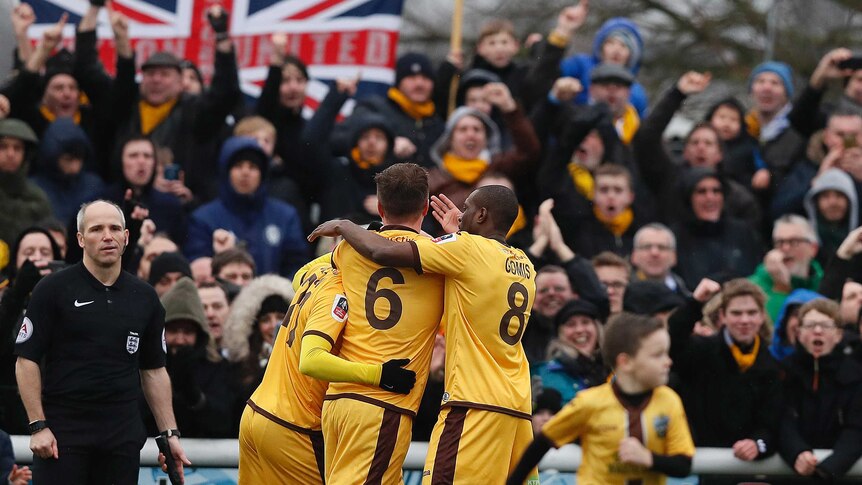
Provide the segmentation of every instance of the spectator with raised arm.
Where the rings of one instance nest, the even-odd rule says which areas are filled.
[[[434,86],[434,71],[430,59],[424,54],[410,52],[402,55],[396,60],[395,73],[395,82],[385,96],[372,96],[359,101],[350,117],[336,126],[332,133],[331,139],[333,152],[338,155],[346,154],[353,148],[350,144],[355,130],[354,121],[368,112],[374,112],[389,120],[396,133],[394,153],[399,162],[412,161],[424,167],[434,167],[434,162],[431,157],[431,146],[440,137],[444,130],[443,113],[444,107],[436,107],[432,97]]]
[[[787,115],[792,127],[804,136],[809,137],[824,127],[829,116],[832,112],[837,111],[862,115],[862,69],[841,68],[841,63],[854,57],[853,52],[847,48],[841,47],[832,50],[823,56],[809,78],[808,83],[795,101],[793,110]],[[828,82],[840,79],[843,83],[843,91],[835,103],[821,102],[828,88]]]
[[[732,448],[735,457],[746,462],[767,457],[775,452],[778,422],[781,406],[780,368],[767,349],[767,343],[758,335],[766,320],[764,294],[755,284],[743,279],[726,282],[721,290],[720,316],[724,322],[723,329],[708,338],[692,334],[697,318],[670,318],[669,325],[673,371],[681,380],[678,388],[691,426],[695,444],[700,447],[715,447]],[[738,483],[726,478],[709,479],[701,482],[709,484]],[[710,294],[697,300],[706,302]],[[710,293],[717,293],[717,286]]]
[[[214,63],[215,69],[210,88],[199,96],[184,94],[180,60],[174,54],[164,51],[153,53],[143,62],[141,82],[136,82],[135,55],[131,47],[127,20],[117,11],[111,12],[111,24],[114,31],[117,54],[116,78],[110,80],[105,73],[97,54],[95,30],[99,7],[92,4],[79,26],[76,56],[76,73],[87,92],[97,89],[109,89],[111,94],[111,110],[109,118],[117,139],[143,135],[150,137],[156,145],[170,149],[174,162],[179,165],[192,193],[196,195],[205,189],[194,184],[204,183],[214,167],[213,159],[196,156],[201,143],[219,135],[225,118],[235,106],[241,94],[233,43],[228,32],[228,14],[221,6],[215,5],[207,9],[207,18],[216,35]]]
[[[685,100],[706,90],[711,81],[711,74],[691,71],[681,76],[675,86],[665,94],[638,130],[633,142],[635,157],[645,183],[659,203],[661,218],[669,223],[677,221],[683,205],[677,189],[681,181],[691,168],[705,168],[715,170],[719,175],[723,175],[724,148],[717,129],[707,123],[698,124],[686,136],[682,156],[682,168],[673,161],[662,141],[662,135],[674,115],[681,107]],[[724,207],[729,215],[749,222],[752,229],[759,229],[761,211],[754,197],[746,187],[731,179],[724,177]]]

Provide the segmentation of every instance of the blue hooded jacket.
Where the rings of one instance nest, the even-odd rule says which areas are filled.
[[[575,99],[575,104],[587,105],[589,101],[588,93],[590,84],[590,75],[593,68],[601,63],[601,54],[602,46],[612,32],[621,30],[635,41],[637,48],[632,53],[626,67],[636,76],[640,68],[643,55],[643,40],[637,27],[631,20],[621,17],[615,17],[605,22],[597,33],[594,39],[592,54],[577,54],[563,60],[560,65],[561,75],[565,77],[573,77],[579,79],[584,89]],[[631,87],[630,102],[638,112],[642,119],[645,116],[648,105],[648,99],[643,86],[636,82]]]
[[[771,354],[779,361],[790,355],[794,352],[794,345],[787,342],[786,329],[787,319],[790,307],[795,306],[800,306],[816,298],[826,298],[822,295],[809,289],[796,289],[789,294],[779,312],[776,318],[773,335],[772,342],[769,348]]]
[[[104,183],[98,175],[85,170],[93,161],[93,148],[85,132],[69,118],[59,118],[48,126],[40,143],[32,181],[44,191],[48,197],[54,216],[65,224],[76,216],[81,204],[98,198],[104,189]],[[83,164],[82,169],[78,174],[68,175],[61,173],[58,164],[58,158],[64,154],[74,154],[82,157]]]
[[[290,277],[307,261],[308,247],[301,228],[299,215],[294,207],[284,202],[267,197],[265,186],[266,168],[269,158],[254,139],[245,137],[232,137],[224,143],[219,158],[219,171],[220,181],[219,196],[211,202],[192,212],[185,252],[190,261],[199,257],[212,256],[212,233],[219,228],[234,232],[238,243],[243,243],[254,259],[258,274],[275,273]],[[255,161],[261,169],[261,184],[253,194],[243,195],[236,192],[230,183],[229,170],[239,151],[258,153]]]

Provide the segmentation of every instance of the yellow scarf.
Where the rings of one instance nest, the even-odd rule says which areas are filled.
[[[360,168],[366,170],[372,167],[380,164],[383,160],[383,158],[367,159],[367,160],[362,158],[358,147],[354,147],[354,148],[351,152],[351,157],[355,164]]]
[[[56,115],[45,106],[40,104],[39,110],[42,115],[47,121],[52,123],[57,119]],[[81,106],[89,104],[89,99],[84,92],[79,92],[79,106]],[[72,118],[74,123],[79,126],[81,117],[80,109],[75,112]]]
[[[507,239],[511,237],[516,233],[526,227],[527,223],[527,219],[522,206],[519,204],[518,214],[516,218],[506,236]]]
[[[619,237],[626,232],[633,221],[633,212],[630,207],[615,217],[607,217],[599,211],[598,207],[594,206],[593,209],[594,216],[610,231],[616,236]]]
[[[759,139],[761,129],[759,117],[757,116],[756,111],[752,110],[745,117],[746,127],[749,134],[755,139]]]
[[[594,192],[594,179],[589,170],[574,162],[570,162],[567,167],[576,189],[579,193],[591,201],[593,200]]]
[[[43,104],[38,108],[43,117],[49,122],[53,122],[57,119],[56,115],[45,106]],[[72,117],[73,121],[76,125],[80,125],[81,115],[80,110],[77,110]]]
[[[744,354],[735,343],[732,342],[729,344],[731,352],[741,372],[745,372],[752,367],[756,359],[759,350],[760,340],[759,336],[755,335],[755,339],[753,347],[750,353]]]
[[[421,119],[433,116],[435,112],[435,106],[432,100],[421,103],[415,103],[407,98],[401,91],[393,87],[388,89],[387,96],[394,102],[409,116],[417,121]]]
[[[480,159],[474,159],[470,160],[461,158],[448,151],[443,157],[443,165],[445,169],[452,177],[461,182],[472,185],[481,177],[489,165],[487,161]]]
[[[161,123],[166,119],[178,100],[174,99],[157,106],[153,106],[147,103],[143,100],[139,101],[139,107],[141,131],[144,135],[148,135]]]
[[[640,119],[636,109],[631,104],[627,104],[625,110],[625,111],[621,117],[615,120],[615,128],[622,142],[627,145],[630,143],[638,129],[640,124]]]

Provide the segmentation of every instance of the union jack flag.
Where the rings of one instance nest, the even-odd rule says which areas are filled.
[[[279,32],[287,34],[289,51],[307,63],[312,80],[308,87],[308,108],[314,109],[327,92],[334,78],[362,76],[357,97],[385,91],[394,79],[394,65],[401,21],[402,0],[112,0],[112,8],[128,17],[137,63],[141,63],[154,52],[165,50],[192,61],[199,66],[206,79],[212,75],[215,35],[206,18],[206,9],[220,3],[230,14],[230,34],[234,42],[240,69],[240,81],[245,92],[253,96],[258,95],[266,75],[271,51],[270,34]],[[64,11],[70,15],[64,34],[64,44],[72,49],[75,26],[89,7],[88,0],[28,0],[35,12],[38,23],[29,31],[33,40],[40,39],[44,29],[57,22]],[[114,65],[114,52],[108,13],[103,9],[99,21],[100,56],[106,68],[112,72]]]

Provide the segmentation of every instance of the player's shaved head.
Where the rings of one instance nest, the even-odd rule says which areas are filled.
[[[472,195],[472,203],[478,209],[485,208],[488,212],[490,221],[495,229],[505,234],[507,233],[516,219],[519,211],[519,207],[517,198],[513,191],[507,187],[500,185],[489,185],[476,189]]]
[[[399,163],[391,166],[375,176],[378,199],[387,217],[392,218],[399,218],[418,215],[424,213],[429,197],[429,189],[427,172],[424,168],[412,163]]]

